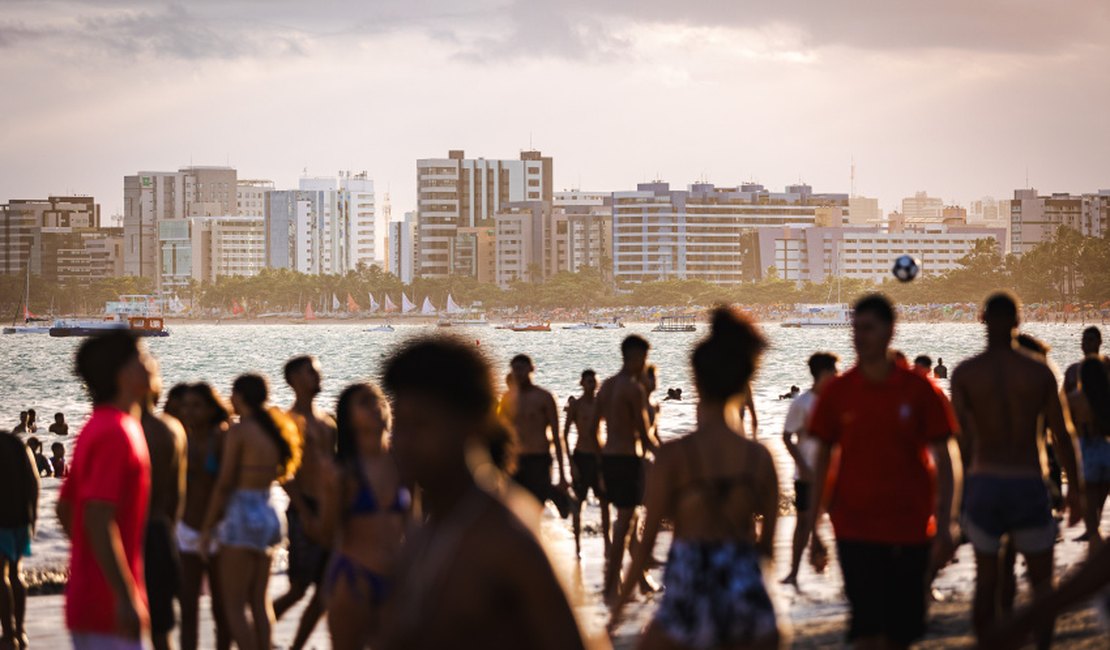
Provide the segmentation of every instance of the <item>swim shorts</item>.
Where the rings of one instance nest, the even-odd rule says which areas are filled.
[[[150,519],[147,524],[144,543],[144,568],[151,629],[152,633],[160,635],[170,632],[175,626],[174,600],[178,593],[179,583],[179,557],[171,525],[168,521],[160,519]]]
[[[517,470],[513,477],[514,481],[529,492],[541,503],[550,498],[552,491],[551,475],[552,459],[549,454],[521,454],[517,460]]]
[[[588,491],[593,490],[596,497],[599,493],[599,475],[598,456],[594,453],[579,451],[573,451],[571,460],[575,470],[572,475],[574,493],[579,500],[584,500]]]
[[[17,561],[24,557],[30,557],[31,553],[31,535],[29,526],[19,526],[10,528],[0,527],[0,555],[11,561]]]
[[[1084,476],[1086,483],[1110,483],[1110,439],[1100,436],[1079,436],[1082,457]]]
[[[839,561],[842,569],[845,593],[851,607],[851,621],[847,636],[849,642],[862,638],[885,636],[897,643],[908,646],[924,635],[926,624],[926,580],[931,544],[901,545],[845,540],[838,540],[837,545]]]
[[[329,552],[309,537],[300,518],[300,514],[291,503],[286,513],[288,540],[288,575],[291,582],[304,585],[319,584],[323,578],[329,561]],[[314,498],[304,495],[304,500],[308,508],[315,514],[318,510],[318,503]]]
[[[1007,477],[980,475],[973,475],[967,478],[964,500],[963,529],[977,554],[997,554],[1001,547],[1001,538],[1008,533],[1017,551],[1023,554],[1036,554],[1049,551],[1055,545],[1057,526],[1052,516],[1049,490],[1043,479],[1035,477]]]
[[[618,508],[634,508],[642,503],[644,487],[644,469],[643,460],[635,455],[603,455],[601,468],[605,484],[605,499]]]

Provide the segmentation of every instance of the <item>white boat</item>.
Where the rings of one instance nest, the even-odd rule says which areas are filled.
[[[388,324],[383,324],[371,327],[364,330],[365,332],[376,333],[390,333],[395,331],[395,329],[392,325]]]
[[[818,304],[814,305],[801,305],[799,311],[803,314],[800,317],[786,320],[781,323],[781,327],[788,328],[814,329],[821,328],[849,328],[851,324],[851,310],[848,306],[841,304]]]
[[[597,324],[588,322],[583,322],[570,325],[566,325],[562,327],[563,330],[574,331],[590,330],[597,329]]]
[[[610,322],[602,322],[593,324],[593,329],[604,330],[609,330],[624,329],[624,324],[619,321],[615,320]]]
[[[696,332],[697,329],[694,316],[686,315],[680,315],[678,316],[665,316],[661,317],[659,324],[650,331],[654,332],[669,333]]]
[[[48,334],[51,328],[51,325],[11,325],[3,328],[3,334]]]

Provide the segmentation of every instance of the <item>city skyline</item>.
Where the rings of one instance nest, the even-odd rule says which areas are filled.
[[[80,193],[96,196],[107,218],[123,210],[119,177],[140,170],[174,170],[189,164],[227,164],[290,189],[307,166],[309,175],[331,175],[338,169],[367,169],[381,196],[390,193],[396,217],[416,207],[413,161],[457,148],[490,158],[511,158],[531,147],[557,159],[553,187],[616,192],[656,178],[681,186],[703,179],[721,186],[753,181],[775,188],[802,181],[822,191],[850,191],[853,158],[858,195],[877,197],[884,212],[920,189],[963,206],[985,195],[1004,200],[1018,186],[1073,191],[1104,187],[1110,170],[1110,127],[1101,112],[1110,101],[1110,46],[1104,42],[1110,9],[1096,1],[1044,7],[1036,3],[907,3],[778,6],[770,3],[608,3],[602,9],[585,3],[423,3],[418,10],[401,2],[331,3],[307,8],[293,2],[154,5],[123,0],[108,2],[8,2],[0,26],[0,68],[21,99],[6,106],[0,148],[9,153],[0,175],[0,197],[5,199]]]

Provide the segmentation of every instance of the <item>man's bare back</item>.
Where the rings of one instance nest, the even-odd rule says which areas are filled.
[[[1044,419],[1060,413],[1060,402],[1056,389],[1055,377],[1046,365],[1019,351],[1009,349],[986,351],[960,364],[952,375],[953,400],[971,453],[971,473],[984,473],[1029,476],[1043,476],[1045,471],[1044,448],[1041,438]]]

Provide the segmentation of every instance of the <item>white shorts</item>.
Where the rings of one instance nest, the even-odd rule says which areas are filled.
[[[183,554],[200,554],[200,532],[179,520],[176,524],[175,529],[175,535],[179,551]],[[209,554],[215,554],[219,547],[214,539],[210,543]]]

